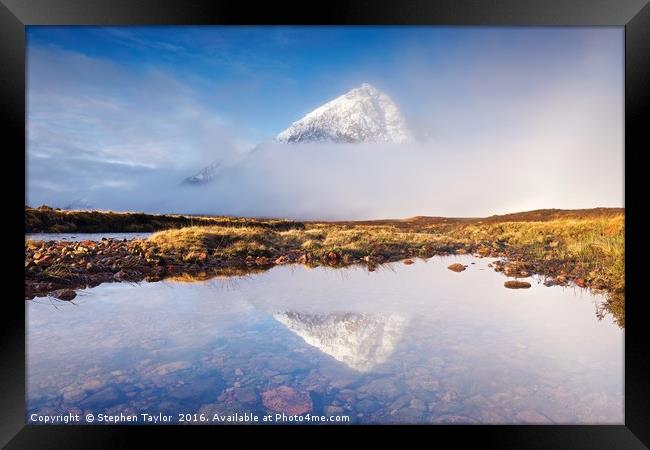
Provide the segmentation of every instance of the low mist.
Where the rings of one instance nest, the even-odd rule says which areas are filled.
[[[96,208],[167,213],[211,214],[318,219],[402,218],[418,215],[461,216],[480,216],[541,208],[575,208],[622,205],[622,157],[613,154],[608,162],[600,158],[579,161],[566,151],[553,152],[551,147],[527,145],[527,153],[518,155],[512,148],[496,147],[487,142],[475,148],[453,148],[438,141],[408,145],[386,144],[263,144],[239,161],[225,164],[213,181],[203,185],[189,185],[180,183],[187,173],[169,170],[143,171],[136,169],[125,178],[138,181],[130,185],[109,186],[69,193],[70,198],[79,198]],[[612,170],[618,163],[620,170]],[[523,145],[515,142],[513,148]]]

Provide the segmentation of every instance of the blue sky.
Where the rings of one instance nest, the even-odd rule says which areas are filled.
[[[505,148],[516,141],[554,139],[567,145],[566,150],[610,167],[617,157],[622,170],[623,28],[368,27],[47,27],[28,27],[28,201],[64,204],[85,195],[100,207],[120,208],[120,201],[109,201],[107,190],[130,192],[138,188],[134,180],[194,172],[215,159],[266,141],[317,106],[367,81],[392,96],[421,140],[473,155],[479,142]],[[598,202],[622,204],[622,175],[610,175],[612,195],[575,200],[576,207]],[[69,183],[70,173],[84,174],[74,186]],[[474,210],[498,210],[501,206],[479,207]],[[423,208],[437,215],[435,204]]]

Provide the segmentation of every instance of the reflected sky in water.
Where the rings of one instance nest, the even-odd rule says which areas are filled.
[[[136,284],[114,283],[80,291],[73,304],[42,297],[27,302],[28,413],[47,414],[101,412],[113,414],[164,413],[253,413],[262,415],[272,411],[262,395],[284,385],[309,395],[311,414],[347,414],[353,423],[623,423],[623,331],[607,317],[599,322],[594,312],[599,299],[578,288],[546,287],[533,278],[531,290],[510,290],[503,288],[504,277],[486,266],[492,260],[457,256],[434,258],[408,266],[397,262],[369,273],[363,266],[340,269],[279,266],[262,274],[192,283],[165,282]],[[453,261],[468,264],[467,270],[458,274],[447,269]]]

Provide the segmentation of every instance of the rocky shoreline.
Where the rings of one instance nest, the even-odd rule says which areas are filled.
[[[421,257],[427,258],[440,255],[472,254],[478,257],[491,257],[502,258],[489,265],[496,271],[513,278],[526,278],[534,274],[545,276],[545,286],[574,284],[580,287],[606,291],[608,287],[591,282],[576,266],[572,271],[558,262],[548,261],[535,261],[503,242],[470,244],[460,244],[443,249],[433,250],[425,255],[415,249],[406,248],[401,252],[386,254],[370,254],[360,258],[332,251],[319,256],[301,249],[284,248],[264,255],[242,255],[226,256],[197,252],[187,253],[180,250],[163,252],[153,243],[146,240],[120,240],[104,238],[100,241],[65,242],[61,241],[26,241],[25,246],[25,300],[50,295],[63,300],[71,300],[75,297],[74,290],[111,282],[159,281],[167,278],[182,277],[189,279],[208,279],[215,276],[239,275],[266,270],[276,265],[296,263],[314,266],[324,265],[334,267],[342,267],[354,264],[363,264],[371,271],[381,264],[403,260],[405,264],[412,264],[412,258]]]

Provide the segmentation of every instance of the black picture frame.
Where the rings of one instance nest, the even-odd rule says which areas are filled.
[[[206,434],[237,432],[237,447],[246,445],[251,437],[264,433],[274,444],[303,443],[308,446],[340,445],[341,433],[358,432],[366,436],[382,439],[390,432],[404,444],[416,438],[435,445],[443,438],[452,440],[455,446],[471,441],[487,448],[583,448],[587,449],[644,448],[650,444],[650,401],[648,390],[650,379],[647,327],[642,321],[648,317],[648,302],[641,293],[642,281],[639,274],[642,255],[644,194],[647,187],[642,184],[647,133],[650,77],[650,7],[647,0],[452,0],[440,1],[406,0],[334,1],[300,4],[269,2],[254,4],[231,0],[156,1],[102,0],[0,0],[0,79],[3,137],[6,144],[2,181],[8,198],[4,213],[12,219],[4,222],[12,240],[4,249],[16,274],[5,272],[6,282],[11,289],[2,296],[5,308],[1,342],[3,380],[0,384],[0,444],[9,449],[30,448],[131,448],[136,438],[146,438],[146,448],[155,446],[154,441],[187,443],[188,433],[219,445]],[[625,26],[625,161],[626,267],[625,389],[625,426],[585,426],[418,426],[316,427],[321,437],[305,441],[304,431],[314,431],[314,427],[230,427],[26,426],[24,422],[25,392],[25,335],[24,306],[18,306],[22,285],[19,252],[23,252],[24,226],[18,218],[24,213],[24,194],[19,191],[21,176],[26,178],[24,153],[25,136],[25,26],[32,25],[154,25],[210,24],[295,24],[318,25],[383,24],[529,26]]]

